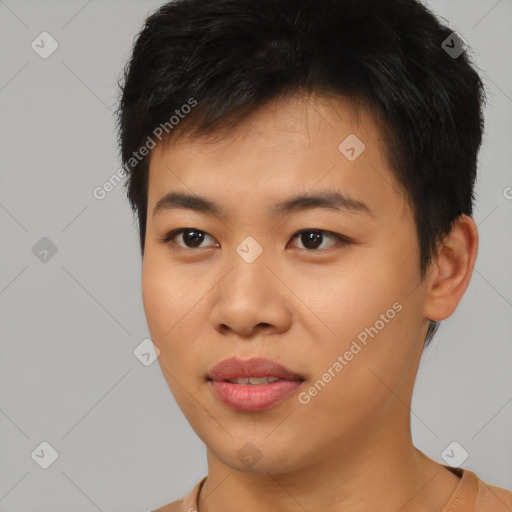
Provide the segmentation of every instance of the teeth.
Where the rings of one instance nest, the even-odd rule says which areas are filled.
[[[242,385],[250,384],[253,385],[261,385],[271,383],[280,380],[279,378],[275,377],[251,377],[247,378],[240,378],[229,380],[229,382]]]
[[[237,384],[249,384],[249,378],[236,378],[238,379],[229,380],[229,382]]]

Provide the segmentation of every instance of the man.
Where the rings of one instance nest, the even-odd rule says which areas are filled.
[[[158,511],[328,511],[434,512],[504,511],[512,509],[512,492],[487,485],[472,472],[438,464],[413,446],[410,430],[410,403],[421,354],[441,322],[454,312],[470,281],[478,250],[478,232],[472,216],[474,182],[483,127],[483,85],[457,38],[421,4],[413,0],[366,1],[332,0],[179,0],[166,4],[148,18],[135,44],[123,85],[119,119],[122,160],[128,175],[128,196],[139,220],[144,308],[153,341],[160,351],[159,362],[172,394],[192,427],[207,447],[208,473],[184,500],[161,507]]]

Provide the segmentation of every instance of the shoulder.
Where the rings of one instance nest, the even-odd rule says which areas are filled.
[[[510,512],[512,509],[512,491],[502,488],[487,484],[486,482],[477,477],[478,491],[475,507],[475,512]]]
[[[183,500],[178,500],[163,506],[159,508],[152,511],[150,512],[182,512],[183,510]]]
[[[205,475],[195,486],[190,492],[184,499],[172,502],[150,512],[197,512],[197,506],[199,494],[201,489],[207,478]]]

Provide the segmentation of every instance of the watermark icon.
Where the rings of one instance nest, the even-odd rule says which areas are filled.
[[[306,405],[310,403],[312,397],[314,397],[325,388],[327,384],[343,370],[355,356],[361,352],[364,347],[368,345],[368,335],[373,339],[403,308],[402,303],[396,302],[386,312],[380,315],[378,320],[371,326],[366,328],[357,335],[356,339],[352,340],[351,346],[343,355],[339,355],[335,361],[319,379],[305,391],[299,393],[298,400],[301,404]]]
[[[31,42],[31,47],[42,59],[46,59],[50,57],[57,49],[59,45],[57,41],[47,32],[43,31]]]
[[[512,186],[507,186],[503,191],[503,195],[506,199],[511,200],[512,200]]]
[[[248,236],[237,246],[236,251],[239,255],[245,261],[250,264],[256,260],[260,256],[263,251],[262,246],[252,237]]]
[[[58,457],[58,453],[49,442],[43,441],[35,448],[31,454],[32,459],[43,469],[47,469],[56,461]]]
[[[458,468],[468,458],[469,454],[457,441],[453,441],[442,451],[441,456],[444,461],[450,466],[454,468]]]
[[[42,263],[46,263],[52,259],[58,251],[57,247],[51,240],[46,237],[42,237],[32,248],[32,252]]]
[[[366,148],[365,144],[354,134],[350,134],[339,144],[338,148],[341,153],[350,161],[354,161],[363,153]]]
[[[262,454],[260,450],[252,443],[248,442],[237,452],[237,457],[243,464],[249,468],[251,468],[262,458]]]
[[[466,42],[455,32],[453,32],[442,42],[441,46],[448,54],[451,58],[456,59],[464,52]]]
[[[151,339],[146,338],[134,349],[133,353],[136,358],[145,366],[149,366],[160,356],[160,351],[158,347],[153,343]]]

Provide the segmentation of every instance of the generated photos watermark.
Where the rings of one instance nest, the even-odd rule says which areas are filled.
[[[100,186],[95,187],[93,191],[93,196],[98,200],[102,200],[126,177],[127,173],[148,155],[150,151],[156,147],[157,143],[153,137],[148,136],[144,144],[138,150],[133,152],[131,156],[126,163],[113,174]],[[155,138],[161,141],[164,136],[164,132],[167,134],[171,133],[176,127],[192,110],[198,103],[196,99],[192,97],[178,109],[175,109],[174,114],[165,122],[156,127],[152,132]]]
[[[368,344],[368,337],[374,338],[397,315],[403,308],[401,303],[395,302],[386,312],[380,315],[378,320],[371,326],[366,328],[357,335],[356,339],[352,340],[350,348],[341,355],[339,355],[333,363],[320,378],[305,391],[301,392],[298,396],[298,400],[301,404],[305,405],[309,404],[312,398],[318,395],[327,385],[334,378],[353,360],[355,356],[361,352]]]

